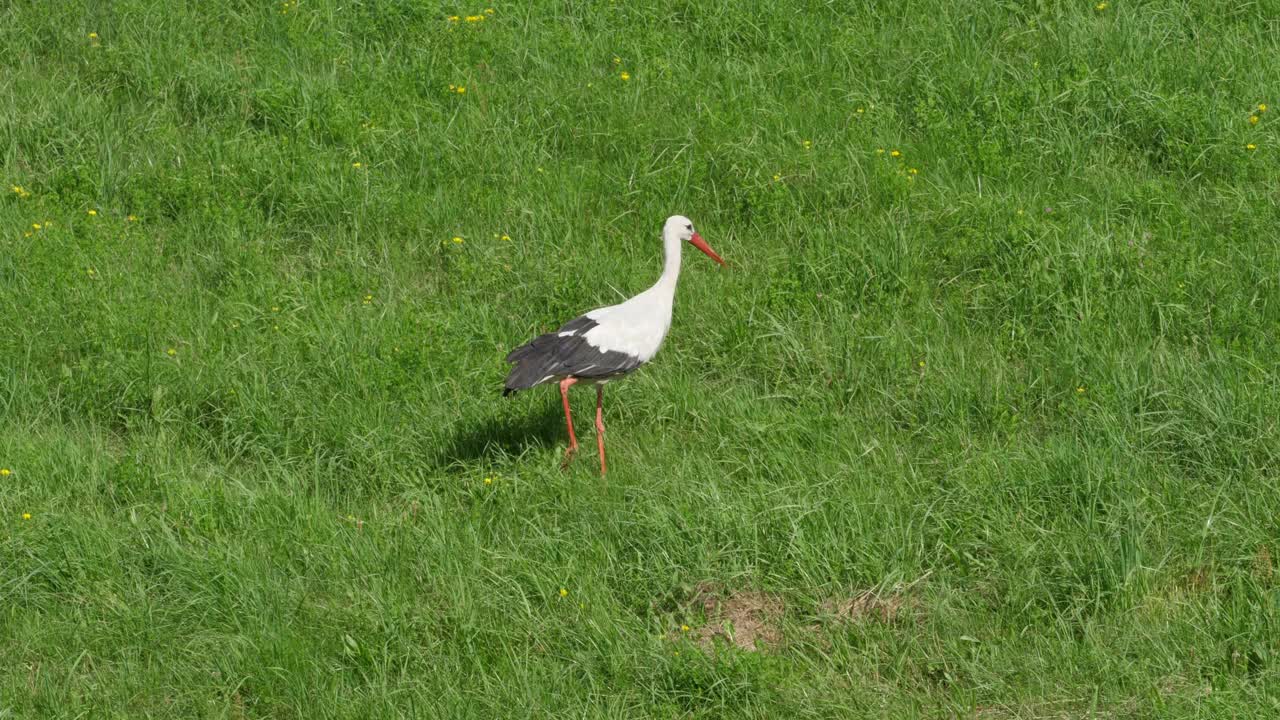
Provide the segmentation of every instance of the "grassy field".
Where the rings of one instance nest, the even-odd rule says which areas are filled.
[[[0,15],[0,718],[772,717],[1157,718],[1275,717],[1280,711],[1280,94],[1280,2],[1110,2],[544,2],[467,6],[403,0],[187,3],[11,1]],[[686,213],[730,268],[687,251],[672,333],[652,366],[606,392],[610,476],[597,477],[589,389],[576,395],[582,456],[566,473],[557,467],[567,440],[553,387],[500,399],[505,351],[559,322],[647,287],[660,273],[662,220]]]

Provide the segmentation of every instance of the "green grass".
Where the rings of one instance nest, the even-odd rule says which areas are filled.
[[[191,3],[13,1],[0,8],[0,426],[0,612],[0,718],[769,717],[1273,717],[1280,709],[1280,364],[1280,209],[1280,3],[1196,0],[1095,3],[544,2],[498,5],[484,22],[448,21],[484,8],[409,0]],[[606,392],[610,476],[596,477],[589,389],[576,395],[583,454],[567,473],[557,468],[566,441],[554,388],[499,399],[505,351],[561,321],[649,286],[660,270],[659,225],[672,213],[688,214],[730,268],[687,253],[672,333],[652,367]],[[706,589],[722,599],[767,597],[785,609],[766,619],[780,639],[757,650],[695,643],[724,621]],[[898,611],[841,617],[827,608],[870,591]]]

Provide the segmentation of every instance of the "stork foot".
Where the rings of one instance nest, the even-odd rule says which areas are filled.
[[[566,451],[560,466],[561,470],[566,470],[568,469],[578,450],[577,445],[571,445]]]

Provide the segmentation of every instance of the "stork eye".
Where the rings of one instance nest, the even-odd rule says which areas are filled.
[[[691,231],[693,230],[693,226],[691,224],[687,224],[689,225],[686,225],[686,229]]]

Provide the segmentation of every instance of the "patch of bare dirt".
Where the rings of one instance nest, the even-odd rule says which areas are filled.
[[[781,598],[773,594],[757,591],[742,591],[725,594],[710,584],[703,584],[698,586],[690,603],[690,607],[699,608],[704,612],[708,622],[703,626],[690,631],[689,635],[696,644],[705,649],[710,649],[718,639],[745,650],[756,650],[780,647],[782,640],[781,624],[785,607]]]
[[[877,621],[891,623],[899,619],[905,611],[911,609],[907,597],[899,592],[883,595],[872,589],[852,597],[828,599],[819,606],[824,614],[831,616],[837,621],[853,624],[859,624],[869,621]]]
[[[1264,544],[1259,547],[1254,558],[1254,570],[1255,576],[1264,582],[1270,581],[1274,573],[1272,556],[1268,546]]]
[[[780,648],[784,641],[782,626],[786,607],[781,595],[759,591],[729,591],[711,583],[701,583],[693,587],[687,601],[672,604],[687,614],[696,614],[699,610],[706,619],[705,625],[693,629],[685,625],[669,634],[672,640],[683,636],[705,650],[711,650],[718,641],[746,650],[754,651]],[[907,587],[897,586],[890,590],[869,590],[845,597],[828,598],[819,605],[818,622],[808,627],[808,631],[818,634],[834,626],[864,624],[869,622],[892,623],[911,619],[917,614],[918,604],[907,592]]]

